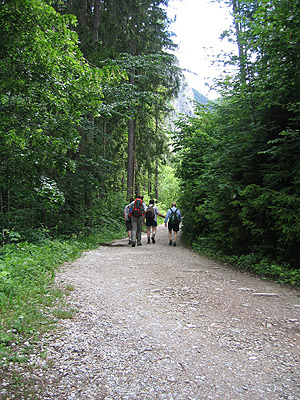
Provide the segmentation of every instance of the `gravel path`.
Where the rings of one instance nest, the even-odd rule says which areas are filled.
[[[143,246],[134,248],[127,246],[127,240],[118,241],[125,246],[101,247],[87,253],[70,265],[65,265],[57,279],[59,284],[73,285],[75,289],[68,300],[69,306],[78,311],[73,319],[62,320],[60,333],[54,335],[47,345],[47,358],[35,359],[40,366],[36,373],[44,383],[44,392],[40,399],[75,400],[117,400],[134,399],[147,400],[264,399],[300,400],[299,357],[300,329],[300,301],[299,292],[234,270],[200,256],[180,245],[169,247],[166,228],[160,226],[156,244],[147,245],[145,234],[142,239]]]

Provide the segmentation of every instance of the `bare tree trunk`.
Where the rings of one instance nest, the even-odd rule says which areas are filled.
[[[101,5],[103,4],[103,0],[95,0],[94,10],[94,14],[93,31],[92,42],[94,43],[98,42],[99,36],[100,17],[100,15]]]
[[[158,202],[158,156],[156,156],[155,171],[155,197]],[[156,109],[155,119],[155,123],[156,137],[157,137],[159,127],[158,120],[158,112]]]
[[[127,196],[128,198],[132,196],[133,195],[134,181],[134,120],[130,119],[128,123],[128,149],[127,170]]]
[[[148,195],[150,197],[152,197],[152,187],[151,176],[150,167],[148,170],[148,189],[147,187],[148,191],[147,189]]]
[[[135,182],[134,181],[135,169],[134,142],[135,138],[134,131],[135,126],[134,122],[133,115],[131,115],[131,119],[129,120],[128,127],[128,151],[127,174],[127,196],[128,198],[133,195],[134,186]],[[132,31],[131,35],[130,50],[132,56],[136,55],[135,39],[134,35],[135,29],[135,16],[133,13],[133,17],[131,21],[132,27]],[[135,85],[135,69],[133,68],[130,72],[129,82],[131,85]]]
[[[159,162],[158,164],[158,159],[156,159],[155,172],[155,197],[157,201],[159,200],[159,196],[158,183],[158,168]]]
[[[94,7],[94,13],[92,37],[91,39],[92,43],[97,43],[99,36],[100,12],[101,4],[103,0],[95,0]],[[88,14],[88,4],[87,0],[80,0],[80,4],[81,12],[79,17],[81,26],[83,30],[88,29],[88,20],[87,16]],[[87,184],[85,187],[85,197],[84,201],[85,205],[88,209],[92,209],[93,205],[93,201],[91,188]],[[92,143],[94,139],[93,138],[93,131],[94,130],[90,129],[87,137],[82,136],[82,145],[84,150],[85,144],[85,140],[90,143]],[[93,127],[95,123],[95,121],[93,113],[88,113],[87,118]],[[90,219],[87,223],[88,226],[92,226],[92,220]]]

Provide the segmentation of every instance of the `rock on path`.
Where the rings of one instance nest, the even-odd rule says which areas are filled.
[[[300,324],[300,297],[297,291],[237,271],[200,256],[180,245],[176,247],[168,246],[167,230],[163,226],[158,228],[157,243],[148,245],[143,234],[143,246],[134,248],[128,246],[102,247],[87,253],[70,265],[65,265],[57,279],[58,284],[75,286],[68,300],[69,307],[77,309],[74,319],[61,320],[61,330],[53,336],[46,346],[48,357],[34,360],[41,366],[34,373],[43,381],[44,391],[40,399],[71,400],[126,400],[207,400],[235,400],[239,399],[264,400],[278,399],[300,400],[300,369],[299,360]],[[127,244],[125,239],[117,243]]]

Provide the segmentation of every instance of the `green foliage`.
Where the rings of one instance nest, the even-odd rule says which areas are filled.
[[[235,77],[219,82],[224,97],[213,104],[198,109],[196,117],[179,121],[176,136],[176,149],[180,164],[176,170],[181,180],[185,239],[196,244],[197,248],[219,255],[230,257],[237,264],[252,265],[253,271],[290,283],[299,284],[299,210],[300,206],[299,189],[300,158],[299,125],[299,103],[300,75],[294,70],[299,70],[299,47],[294,39],[300,32],[298,23],[300,18],[298,3],[281,0],[251,2],[245,1],[233,2],[239,46],[238,72]]]
[[[0,8],[0,17],[5,23],[1,25],[0,96],[0,166],[2,172],[0,178],[0,225],[3,231],[2,243],[14,240],[36,240],[42,231],[47,231],[48,236],[54,237],[79,233],[111,218],[111,209],[102,212],[111,193],[119,193],[123,198],[127,162],[128,140],[128,120],[134,118],[135,166],[136,193],[148,185],[148,196],[152,195],[160,161],[166,149],[167,138],[162,121],[167,110],[166,104],[176,90],[179,71],[175,58],[168,50],[174,47],[165,10],[166,1],[154,2],[148,1],[128,3],[122,0],[108,3],[96,13],[97,4],[93,3],[83,12],[84,3],[78,0],[64,2],[53,0],[2,1]]]
[[[291,141],[284,141],[260,144],[261,139],[253,129],[241,137],[227,134],[223,136],[218,132],[222,126],[220,120],[227,108],[226,102],[224,111],[219,103],[216,108],[210,108],[211,117],[207,119],[207,110],[202,110],[196,119],[189,118],[188,123],[178,122],[181,129],[177,141],[177,149],[180,160],[180,165],[177,170],[182,180],[183,191],[181,198],[186,240],[194,241],[197,237],[214,249],[228,255],[235,254],[239,256],[250,253],[255,249],[262,256],[272,257],[278,262],[290,264],[291,269],[299,268],[299,226],[298,212],[300,205],[297,186],[288,177],[279,184],[277,178],[270,181],[269,174],[286,168],[286,157],[285,148]],[[280,150],[281,169],[273,160]],[[272,150],[260,151],[259,146],[266,148],[272,144]],[[227,123],[228,116],[223,119],[223,124]],[[295,163],[290,162],[289,166],[296,167]],[[218,121],[217,129],[213,117]],[[293,151],[297,152],[297,147],[293,146]],[[225,124],[224,131],[228,130]],[[263,184],[269,182],[268,186]]]
[[[61,302],[65,296],[72,288],[68,287],[64,289],[57,290],[53,285],[53,280],[56,272],[60,265],[67,261],[71,261],[80,256],[83,251],[98,247],[100,243],[110,241],[116,238],[125,236],[125,228],[118,225],[112,225],[95,230],[90,234],[67,240],[45,240],[38,244],[34,244],[25,242],[6,245],[0,249],[0,360],[0,364],[5,364],[14,361],[20,362],[26,360],[26,353],[28,346],[23,343],[27,341],[34,342],[36,336],[51,328],[57,318],[72,318],[73,311],[65,308]],[[11,345],[13,343],[18,344],[17,359],[14,349]]]
[[[167,210],[173,202],[178,202],[179,195],[180,189],[179,184],[179,180],[175,176],[175,172],[174,168],[170,165],[163,165],[160,172],[159,179],[159,203],[163,204],[163,205]]]
[[[0,146],[1,152],[0,163],[2,172],[0,181],[1,199],[1,212],[10,215],[7,220],[11,221],[13,216],[11,213],[21,209],[36,209],[31,214],[35,221],[46,222],[38,216],[54,210],[65,201],[64,193],[59,189],[58,177],[74,167],[69,155],[77,151],[80,140],[78,129],[80,122],[80,116],[88,110],[98,109],[101,104],[101,91],[99,86],[102,79],[100,71],[92,71],[83,58],[78,48],[77,36],[67,27],[76,22],[72,16],[60,16],[50,7],[39,1],[27,0],[21,2],[17,1],[2,2],[0,10],[1,20],[5,20],[0,33],[2,38],[0,67],[1,83],[1,98],[0,115],[1,119],[0,136]],[[5,224],[5,228],[12,228]]]

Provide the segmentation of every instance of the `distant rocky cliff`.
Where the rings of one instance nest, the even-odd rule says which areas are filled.
[[[174,110],[174,115],[185,114],[190,116],[194,116],[194,106],[195,102],[202,104],[206,104],[209,100],[208,98],[198,92],[197,90],[190,87],[185,82],[181,88],[176,99],[172,103]]]
[[[189,87],[187,83],[183,83],[181,88],[176,99],[172,101],[171,105],[172,105],[173,110],[167,120],[167,124],[170,124],[174,129],[174,122],[179,118],[180,114],[184,114],[190,116],[195,116],[194,112],[195,102],[202,104],[206,104],[210,101],[208,98],[201,94],[195,89]]]

